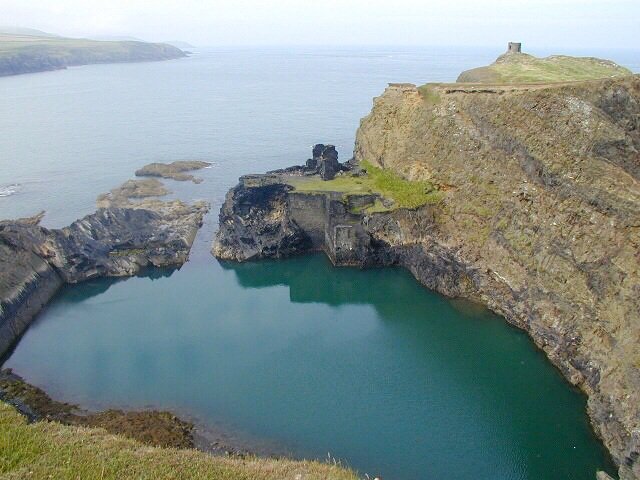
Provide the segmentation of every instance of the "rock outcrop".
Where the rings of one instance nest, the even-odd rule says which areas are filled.
[[[197,184],[202,182],[203,180],[185,172],[203,169],[208,167],[212,164],[202,161],[177,161],[169,163],[153,163],[146,165],[135,172],[135,175],[141,177],[157,177],[171,179],[179,181],[191,181]]]
[[[146,200],[135,204],[131,203],[124,208],[116,206],[102,208],[62,229],[45,229],[33,219],[0,222],[0,263],[3,267],[0,273],[0,356],[5,354],[38,312],[64,283],[77,283],[88,279],[105,276],[128,276],[136,274],[146,267],[180,266],[187,260],[191,246],[209,206],[203,202],[188,205],[179,201],[163,202],[156,200]]]
[[[218,258],[238,260],[284,256],[323,249],[337,265],[403,265],[423,284],[444,294],[478,300],[527,332],[570,382],[588,394],[588,412],[593,425],[616,461],[622,479],[640,479],[640,134],[640,77],[625,78],[541,86],[478,88],[455,84],[420,87],[404,84],[393,85],[375,101],[372,113],[363,120],[357,135],[354,161],[366,161],[412,180],[433,182],[443,194],[441,202],[414,209],[393,209],[378,213],[352,207],[343,192],[305,193],[295,191],[285,176],[245,177],[229,195],[220,215],[221,226],[213,250]]]

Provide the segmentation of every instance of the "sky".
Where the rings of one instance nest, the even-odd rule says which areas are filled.
[[[72,37],[99,36],[133,36],[149,41],[182,40],[199,46],[320,45],[413,45],[491,46],[513,41],[544,48],[637,48],[640,43],[640,0],[332,0],[4,0],[0,0],[0,26],[28,27]]]

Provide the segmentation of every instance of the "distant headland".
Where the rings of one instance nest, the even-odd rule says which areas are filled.
[[[150,43],[139,41],[104,41],[61,37],[35,30],[23,29],[0,29],[0,76],[6,76],[64,69],[70,66],[106,63],[156,61],[175,59],[187,56],[186,52],[172,45],[161,43]]]

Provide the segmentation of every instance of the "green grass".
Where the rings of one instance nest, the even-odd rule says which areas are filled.
[[[434,89],[434,84],[426,84],[418,88],[418,89],[423,99],[428,103],[432,105],[435,105],[441,102],[441,98],[440,94],[435,87]]]
[[[0,479],[65,480],[119,480],[126,479],[147,480],[184,479],[247,480],[303,479],[308,480],[332,479],[339,480],[354,480],[358,478],[353,472],[334,464],[276,459],[227,457],[214,457],[198,451],[149,447],[123,437],[111,435],[100,429],[68,426],[46,421],[30,424],[10,406],[0,402]]]
[[[368,173],[363,176],[352,176],[347,173],[329,181],[324,181],[316,177],[295,177],[288,181],[299,192],[335,192],[347,194],[360,194],[375,193],[394,202],[394,208],[417,208],[424,205],[439,203],[442,198],[442,194],[432,183],[423,181],[409,181],[389,170],[377,167],[369,162],[364,161],[360,164]],[[381,202],[377,202],[368,212],[388,210]]]
[[[463,72],[458,80],[460,82],[506,84],[521,84],[552,83],[589,80],[631,75],[631,71],[610,61],[588,57],[552,56],[544,58],[539,58],[525,54],[512,54],[500,57],[494,64]]]

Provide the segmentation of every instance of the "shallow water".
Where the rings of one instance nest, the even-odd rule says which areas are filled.
[[[159,63],[89,66],[62,71],[0,79],[0,191],[15,186],[11,195],[0,197],[0,218],[32,215],[46,208],[45,226],[60,226],[94,210],[94,197],[128,179],[136,169],[147,162],[198,159],[214,162],[214,167],[197,173],[206,180],[201,185],[166,181],[176,197],[209,200],[214,207],[196,241],[191,261],[179,271],[160,271],[127,280],[100,280],[64,289],[27,332],[5,365],[59,398],[89,407],[170,408],[244,440],[250,445],[299,457],[326,458],[327,452],[364,472],[396,479],[436,478],[589,479],[598,468],[610,468],[605,452],[588,427],[583,396],[570,388],[525,335],[483,309],[447,300],[420,287],[405,271],[393,269],[364,271],[332,268],[322,256],[240,265],[221,265],[208,254],[220,202],[239,175],[303,162],[314,142],[335,142],[345,159],[349,157],[357,124],[388,81],[453,81],[459,71],[490,61],[500,52],[475,49],[353,49],[325,50],[300,48],[288,50],[207,50],[189,59]],[[636,54],[616,52],[605,55],[635,68]]]

